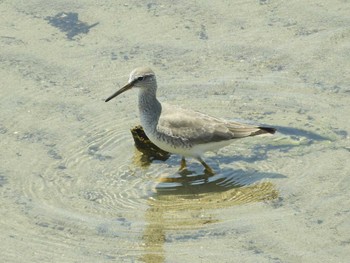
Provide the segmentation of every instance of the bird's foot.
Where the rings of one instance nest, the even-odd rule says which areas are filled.
[[[199,157],[198,160],[205,168],[204,172],[206,173],[204,174],[211,176],[215,174],[215,173],[211,167],[207,164]]]
[[[187,170],[187,168],[186,161],[184,157],[182,157],[179,170],[178,171],[180,175],[185,176],[186,176],[191,174],[191,172]]]
[[[209,167],[207,168],[205,168],[204,173],[209,176],[211,176],[215,175],[215,172]]]

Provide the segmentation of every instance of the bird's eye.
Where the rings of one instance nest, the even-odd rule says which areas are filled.
[[[144,80],[144,77],[139,77],[137,78],[139,82],[140,81]]]

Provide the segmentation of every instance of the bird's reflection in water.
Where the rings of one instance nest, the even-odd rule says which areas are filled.
[[[145,251],[141,261],[148,262],[164,262],[165,258],[164,244],[171,241],[171,236],[188,239],[196,238],[199,232],[205,235],[205,231],[212,231],[211,227],[205,228],[210,224],[221,222],[217,215],[216,209],[221,209],[253,202],[272,200],[278,197],[278,192],[275,187],[271,182],[254,183],[250,184],[248,179],[246,182],[239,180],[239,176],[244,176],[245,172],[241,170],[236,171],[226,170],[221,173],[213,176],[202,174],[197,175],[192,173],[188,175],[180,174],[161,177],[155,188],[155,193],[148,201],[149,207],[146,211],[145,218],[147,224],[143,234],[144,248]],[[184,231],[189,231],[184,234]]]
[[[145,218],[147,224],[143,234],[144,253],[141,259],[144,262],[165,262],[165,256],[164,245],[167,241],[167,235],[175,235],[181,231],[192,231],[196,229],[201,229],[206,232],[206,225],[219,222],[219,220],[215,215],[215,209],[221,209],[253,202],[257,202],[276,199],[279,193],[271,182],[260,182],[262,178],[281,177],[281,175],[240,169],[236,170],[228,169],[222,169],[217,174],[213,175],[186,170],[169,175],[165,174],[159,177],[154,188],[154,194],[148,200],[149,207],[146,211]],[[145,156],[145,153],[138,153],[135,157],[139,158],[139,162],[143,162],[146,160],[155,160],[154,156]],[[146,167],[147,163],[140,166]]]

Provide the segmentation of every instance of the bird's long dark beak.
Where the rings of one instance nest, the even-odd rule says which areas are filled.
[[[105,102],[107,102],[114,98],[115,97],[128,90],[132,88],[134,84],[134,82],[130,82],[128,83],[120,89],[105,100]]]

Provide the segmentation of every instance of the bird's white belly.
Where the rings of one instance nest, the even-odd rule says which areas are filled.
[[[190,147],[181,147],[166,141],[160,140],[156,137],[151,135],[147,135],[151,141],[153,143],[157,146],[163,150],[168,152],[177,154],[188,157],[198,157],[209,151],[216,151],[219,149],[228,145],[233,141],[231,140],[224,141],[218,142],[214,142],[201,144],[197,144],[193,145]]]

